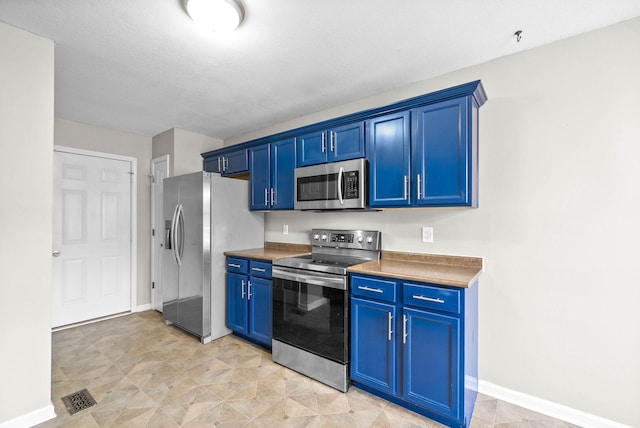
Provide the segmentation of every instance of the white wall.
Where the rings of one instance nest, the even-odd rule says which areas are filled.
[[[188,131],[177,128],[172,128],[153,137],[153,158],[168,154],[169,156],[169,170],[170,176],[181,175],[203,170],[203,162],[202,153],[222,147],[223,140]]]
[[[175,145],[174,150],[175,154],[174,159],[174,175],[180,175],[193,172],[201,171],[203,168],[203,162],[202,153],[222,147],[223,141],[215,138],[177,128],[174,128],[174,141]]]
[[[151,302],[151,276],[150,235],[151,227],[150,200],[151,196],[150,165],[152,146],[150,137],[104,128],[77,122],[55,118],[55,144],[63,146],[133,157],[137,158],[138,173],[137,178],[137,305],[142,306]]]
[[[53,416],[50,392],[51,366],[51,304],[52,174],[54,89],[54,45],[52,41],[0,23],[0,145],[2,153],[0,157],[0,234],[2,241],[0,248],[0,383],[0,425],[18,423],[37,423]]]
[[[640,235],[640,83],[640,18],[624,23],[483,64],[354,103],[225,141],[227,145],[478,79],[483,81],[489,100],[480,110],[480,207],[476,209],[422,209],[390,210],[378,213],[320,213],[292,212],[267,214],[266,237],[268,241],[308,243],[307,232],[312,227],[369,228],[382,230],[384,250],[485,256],[485,271],[480,280],[480,378],[485,381],[631,426],[640,426],[638,407],[640,376],[640,289],[637,278]],[[420,242],[420,226],[434,226],[435,244],[424,244]],[[289,224],[289,235],[282,235],[282,224]]]
[[[161,132],[163,133],[153,136],[152,141],[152,159],[154,159],[164,155],[169,155],[169,176],[174,176],[174,128]]]

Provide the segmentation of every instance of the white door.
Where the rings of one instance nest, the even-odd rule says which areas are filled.
[[[131,310],[131,185],[132,163],[128,161],[74,153],[54,151],[53,243],[53,327],[75,323]]]
[[[151,160],[152,192],[151,198],[152,204],[151,210],[152,214],[152,276],[152,309],[162,312],[162,307],[163,303],[162,296],[162,251],[164,243],[163,204],[163,179],[169,176],[169,155],[165,155]]]

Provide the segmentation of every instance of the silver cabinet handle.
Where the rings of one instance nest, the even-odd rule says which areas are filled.
[[[389,312],[388,315],[388,341],[391,341],[391,337],[393,332],[392,329],[392,317],[393,319],[391,312]]]
[[[407,200],[408,196],[408,176],[405,175],[404,178],[404,195],[403,199],[406,200]]]
[[[253,267],[252,270],[255,271],[262,272],[266,272],[266,269],[261,268],[257,268]]]
[[[245,291],[245,282],[243,279],[241,282],[241,298],[244,300],[246,294]]]
[[[218,165],[218,172],[223,172],[222,170],[221,163],[221,159],[220,155],[217,159]]]
[[[421,175],[419,174],[417,174],[417,199],[419,200],[421,197]]]
[[[407,316],[405,315],[403,315],[403,344],[406,344],[407,332]]]
[[[238,264],[232,263],[228,263],[227,266],[229,267],[238,268],[242,267]]]
[[[267,206],[269,205],[268,200],[268,190],[266,187],[264,190],[264,205]]]
[[[415,299],[420,300],[438,303],[445,303],[445,301],[439,298],[433,298],[427,297],[420,295],[413,295],[412,297]]]
[[[252,284],[250,280],[248,282],[248,291],[247,296],[248,294],[248,300],[251,300],[251,288]]]
[[[330,151],[334,152],[335,150],[335,146],[336,134],[334,131],[330,131]]]
[[[365,286],[358,286],[358,289],[366,291],[374,292],[379,293],[383,293],[383,290],[381,289],[376,288],[372,288]]]
[[[52,252],[52,256],[55,257],[59,257],[61,255],[61,251],[57,250],[53,250]]]
[[[223,171],[227,172],[226,171],[228,168],[228,158],[223,157]]]
[[[324,153],[326,152],[326,147],[325,134],[326,133],[322,132],[321,143],[321,152]]]
[[[275,205],[275,193],[274,188],[271,188],[270,192],[271,198],[271,204],[272,206]]]

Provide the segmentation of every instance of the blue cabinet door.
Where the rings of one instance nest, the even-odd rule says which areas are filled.
[[[270,144],[266,144],[249,150],[249,166],[250,170],[249,187],[249,204],[251,210],[264,210],[269,209],[270,205]]]
[[[406,338],[403,348],[403,388],[402,395],[404,399],[428,410],[450,418],[460,420],[460,360],[460,319],[453,317],[430,312],[404,308],[403,312]]]
[[[224,156],[223,175],[233,175],[248,172],[248,156],[247,149],[243,149],[228,154]]]
[[[232,330],[239,333],[246,334],[247,332],[247,305],[246,294],[248,283],[248,277],[245,275],[231,273],[227,273],[227,327]]]
[[[297,138],[297,148],[296,152],[297,159],[296,164],[298,167],[328,162],[327,161],[327,144],[325,131],[319,131],[303,135]]]
[[[204,170],[208,172],[218,173],[222,173],[223,157],[221,155],[214,157],[209,157],[204,159]]]
[[[339,126],[326,130],[309,133],[298,137],[297,142],[297,161],[296,163],[298,167],[329,162],[339,161],[364,157],[365,147],[364,122],[356,122],[356,123]]]
[[[365,149],[364,122],[357,122],[355,123],[336,127],[329,130],[328,161],[340,161],[364,157],[365,153]]]
[[[251,283],[249,298],[249,336],[262,343],[271,346],[272,328],[272,281],[267,279],[252,276],[250,279]]]
[[[274,190],[274,197],[271,209],[293,209],[294,205],[294,172],[295,164],[296,142],[295,138],[289,139],[277,142],[271,144],[271,186]]]
[[[351,297],[351,359],[350,376],[355,381],[390,394],[396,394],[396,339],[395,326],[396,306],[353,297]]]
[[[414,128],[412,152],[413,156],[413,176],[415,201],[416,205],[438,206],[449,205],[471,205],[471,182],[472,178],[471,151],[472,137],[469,132],[468,105],[468,97],[437,103],[414,110]]]
[[[410,205],[410,113],[405,111],[400,113],[383,116],[367,121],[367,137],[366,150],[369,163],[369,188],[370,206],[375,207],[394,207]]]

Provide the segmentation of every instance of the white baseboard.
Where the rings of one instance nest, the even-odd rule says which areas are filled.
[[[152,309],[151,304],[152,303],[147,303],[149,304],[137,305],[134,312],[140,312],[147,311]]]
[[[56,415],[53,404],[52,403],[42,408],[38,409],[16,418],[0,423],[0,428],[21,428],[34,426],[56,417]]]
[[[579,410],[506,388],[483,380],[479,380],[478,389],[480,393],[535,411],[585,428],[631,428],[629,426],[610,420]]]

